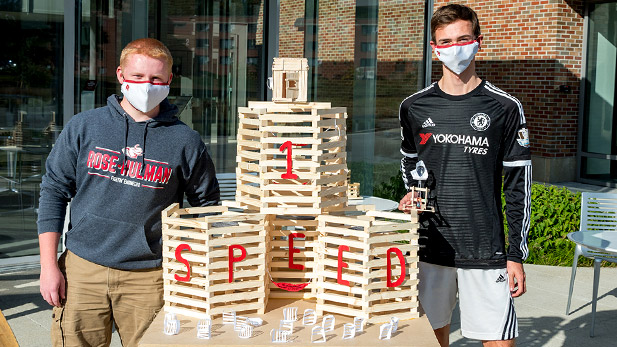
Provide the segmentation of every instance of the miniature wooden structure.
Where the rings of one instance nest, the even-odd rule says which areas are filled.
[[[357,199],[361,198],[359,195],[360,183],[349,183],[348,188],[348,199]]]
[[[342,216],[324,215],[318,216],[319,247],[318,252],[317,314],[321,315],[325,312],[361,317],[367,322],[374,323],[390,322],[392,315],[402,319],[418,318],[417,283],[417,262],[418,236],[416,216],[406,215],[398,213],[369,211],[366,215],[354,216]]]
[[[266,278],[266,243],[265,216],[261,214],[244,214],[228,213],[226,207],[216,206],[193,208],[180,208],[178,204],[173,204],[163,211],[162,219],[163,229],[163,268],[165,311],[177,313],[197,318],[209,318],[231,310],[238,312],[255,312],[263,315],[267,299],[265,286]]]
[[[273,74],[272,97],[272,101],[277,102],[307,102],[308,62],[306,58],[274,58],[272,69]]]
[[[332,108],[330,103],[283,104],[268,102],[249,102],[248,107],[239,107],[239,123],[237,153],[238,166],[236,170],[237,187],[236,200],[240,205],[267,214],[318,215],[329,211],[342,209],[347,202],[346,161],[346,127],[345,120],[347,116],[345,108]]]
[[[434,207],[430,206],[427,206],[429,191],[429,189],[427,188],[412,187],[410,191],[412,199],[411,204],[407,206],[411,210],[427,211],[434,212]]]

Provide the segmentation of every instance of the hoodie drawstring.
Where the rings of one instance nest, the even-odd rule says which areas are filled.
[[[142,177],[145,170],[145,166],[146,146],[146,139],[149,125],[152,121],[147,121],[149,122],[146,122],[144,131],[142,144],[143,144],[141,160],[140,174]]]
[[[128,116],[125,112],[124,117],[124,128],[125,132],[124,141],[124,145],[121,151],[122,153],[122,167],[121,172],[124,172],[126,165],[126,149],[128,145],[129,124],[128,123]]]

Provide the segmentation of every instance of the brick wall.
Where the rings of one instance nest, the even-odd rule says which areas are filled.
[[[279,57],[286,57],[299,58],[303,57],[304,49],[304,24],[305,6],[304,1],[292,0],[280,0],[280,7],[279,32]]]
[[[530,133],[532,154],[551,158],[576,156],[577,147],[577,129],[579,88],[583,47],[583,1],[546,0],[522,1],[494,0],[490,1],[456,1],[473,8],[478,14],[484,39],[483,46],[477,57],[477,70],[480,75],[520,100],[523,104]],[[441,65],[434,56],[433,71],[433,81],[441,77]],[[571,91],[567,94],[560,91],[561,85],[570,87]],[[450,2],[437,0],[435,4],[435,9]]]

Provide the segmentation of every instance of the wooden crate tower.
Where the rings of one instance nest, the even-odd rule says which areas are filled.
[[[299,216],[269,215],[268,232],[269,237],[268,268],[271,281],[269,285],[269,298],[288,298],[307,299],[316,297],[316,255],[315,248],[317,244],[317,221],[315,216]],[[307,284],[303,289],[291,291],[279,288],[280,283],[288,283],[296,286]],[[292,243],[293,253],[290,252],[290,239],[296,233]]]
[[[418,241],[417,226],[417,217],[398,213],[370,211],[358,216],[344,216],[324,215],[318,216],[318,264],[317,303],[316,310],[318,315],[322,315],[326,312],[363,317],[367,322],[378,323],[388,322],[393,315],[401,319],[418,318],[417,282]],[[404,259],[404,278],[400,280],[401,270],[401,259]],[[388,255],[391,256],[391,279],[388,274]],[[389,287],[388,283],[398,285]],[[399,252],[392,251],[395,247]]]
[[[274,58],[272,68],[273,74],[272,97],[272,101],[277,102],[307,102],[308,63],[306,58]]]
[[[163,268],[165,311],[197,318],[206,318],[220,315],[226,311],[231,311],[264,314],[267,301],[267,290],[266,253],[267,235],[265,227],[265,214],[241,214],[228,212],[227,207],[219,206],[191,208],[180,208],[178,204],[172,204],[162,212]],[[242,257],[242,247],[247,253]],[[237,260],[230,263],[232,257]],[[231,266],[233,272],[228,271]]]

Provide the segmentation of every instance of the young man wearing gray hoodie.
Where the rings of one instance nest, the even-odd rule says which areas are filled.
[[[124,97],[113,95],[108,98],[106,106],[78,114],[70,120],[60,135],[48,158],[41,188],[38,228],[41,259],[40,291],[44,299],[53,306],[52,343],[56,346],[110,345],[112,322],[116,324],[123,346],[135,346],[163,304],[161,211],[172,203],[182,201],[184,193],[192,206],[216,205],[220,194],[213,163],[200,136],[177,118],[178,108],[167,101],[173,61],[169,51],[160,41],[146,38],[132,41],[122,51],[117,77]],[[64,223],[66,207],[71,200],[69,231],[65,235],[66,251],[57,261],[57,250]]]

